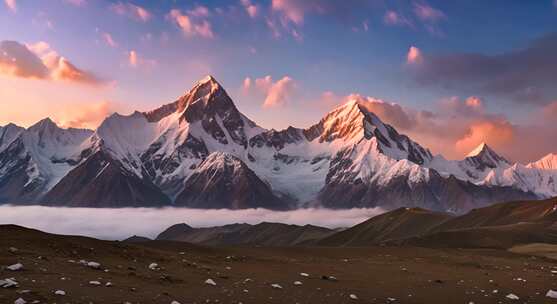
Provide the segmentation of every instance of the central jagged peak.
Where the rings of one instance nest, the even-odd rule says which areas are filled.
[[[478,167],[482,167],[495,168],[501,165],[508,165],[511,163],[503,157],[499,155],[489,146],[484,142],[482,142],[466,156],[466,160],[473,163]]]

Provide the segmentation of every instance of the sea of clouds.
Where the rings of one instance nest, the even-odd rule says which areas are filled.
[[[139,235],[153,238],[171,225],[179,223],[186,223],[193,227],[207,227],[238,223],[244,223],[255,224],[263,222],[273,222],[302,225],[309,224],[332,228],[349,227],[362,222],[385,211],[378,208],[341,210],[319,209],[303,209],[288,211],[274,211],[263,209],[229,210],[210,210],[179,208],[130,208],[110,209],[49,207],[39,206],[13,206],[5,205],[0,207],[0,224],[14,224],[47,232],[59,234],[80,235],[109,240],[121,240],[134,235]]]

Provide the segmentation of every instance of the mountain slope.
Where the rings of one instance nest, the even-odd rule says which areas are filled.
[[[434,228],[452,218],[449,214],[434,212],[418,208],[400,208],[372,218],[362,223],[350,228],[318,241],[317,244],[321,246],[367,246],[380,243],[388,240],[399,239],[403,239],[427,234]]]
[[[177,206],[181,206],[195,208],[206,208],[210,209],[215,208],[240,209],[264,207],[271,209],[287,209],[288,205],[279,198],[274,195],[270,187],[258,178],[256,174],[251,170],[239,159],[229,154],[220,152],[216,152],[209,155],[193,172],[186,181],[184,185],[184,189],[177,197],[174,203]]]
[[[167,205],[171,202],[159,189],[148,180],[141,179],[132,172],[128,171],[120,162],[114,160],[108,155],[100,151],[95,153],[84,162],[70,172],[51,190],[47,193],[42,202],[49,205],[80,207],[120,207],[161,206]]]
[[[157,236],[156,240],[165,240],[178,241],[211,246],[230,246],[239,245],[262,246],[273,246],[278,247],[302,245],[308,243],[310,243],[334,233],[331,229],[309,225],[301,226],[276,223],[268,223],[264,222],[256,225],[242,224],[234,224],[216,227],[202,228],[193,228],[185,224],[178,224],[170,227]]]

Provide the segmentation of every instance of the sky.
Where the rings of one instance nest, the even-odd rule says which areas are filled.
[[[512,161],[528,162],[557,151],[557,76],[557,0],[524,1],[518,0],[471,1],[417,0],[206,0],[111,1],[103,0],[0,0],[0,126],[11,122],[26,127],[48,116],[64,127],[95,128],[112,112],[128,114],[136,110],[148,111],[175,100],[208,74],[213,75],[227,91],[242,112],[264,128],[309,127],[336,106],[351,99],[365,100],[379,117],[424,146],[451,159],[461,158],[483,141]]]

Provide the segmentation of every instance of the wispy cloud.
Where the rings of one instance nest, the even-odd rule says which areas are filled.
[[[125,2],[118,2],[111,5],[110,8],[112,11],[120,15],[127,16],[131,18],[139,21],[146,22],[150,20],[152,16],[151,12],[149,12],[146,8],[131,3]]]
[[[258,15],[260,8],[259,10],[259,6],[251,2],[251,0],[242,0],[240,1],[246,12],[251,18],[256,18]]]
[[[389,11],[386,11],[383,18],[383,22],[387,25],[394,26],[405,26],[412,27],[413,23],[407,18],[403,15],[397,12],[392,10],[387,10]]]
[[[101,33],[101,35],[104,42],[109,46],[114,48],[118,46],[118,45],[114,39],[113,38],[111,34],[106,32]]]
[[[192,37],[197,36],[210,39],[215,37],[213,32],[211,23],[208,20],[209,12],[207,8],[202,6],[199,6],[193,10],[188,11],[184,13],[178,9],[172,9],[167,17],[179,27],[186,37]]]
[[[425,22],[432,22],[432,23],[447,19],[447,16],[440,10],[432,7],[426,3],[424,2],[414,2],[413,5],[413,10],[415,15],[421,20]]]

